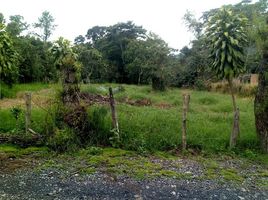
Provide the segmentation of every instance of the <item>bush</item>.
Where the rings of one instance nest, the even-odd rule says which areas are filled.
[[[194,84],[194,88],[197,90],[201,90],[200,91],[204,90],[208,90],[208,84],[206,83],[207,82],[201,79],[197,79]]]
[[[68,124],[68,127],[73,129],[81,141],[86,144],[90,137],[91,133],[91,129],[88,117],[87,111],[86,111],[85,107],[78,105],[76,106],[71,108],[65,113],[64,117],[64,121],[67,126]]]
[[[12,91],[12,87],[0,82],[0,99],[4,98],[8,98],[15,97],[16,95],[16,93],[13,89]]]
[[[56,151],[62,152],[66,151],[75,150],[79,144],[80,143],[78,138],[72,129],[68,128],[63,128],[65,129],[56,129],[56,130],[53,136],[50,137],[47,144],[49,148],[51,148]]]
[[[164,79],[160,77],[155,76],[153,77],[152,78],[152,87],[154,90],[165,91],[166,89],[166,84]]]

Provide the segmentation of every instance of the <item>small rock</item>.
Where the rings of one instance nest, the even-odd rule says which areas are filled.
[[[173,191],[170,193],[175,196],[177,194],[175,193],[177,192]]]
[[[171,188],[176,188],[176,185],[171,185]]]
[[[147,186],[146,185],[146,189],[149,189],[151,187]]]
[[[79,176],[79,174],[74,174],[75,177]]]
[[[26,183],[22,181],[19,183],[19,186],[23,186],[27,184]]]
[[[241,188],[242,193],[243,192],[244,192],[248,191],[244,188]]]
[[[244,200],[246,198],[239,196],[237,197],[241,200]]]
[[[140,195],[136,194],[135,196],[134,194],[134,198],[137,200],[142,200],[142,197]]]

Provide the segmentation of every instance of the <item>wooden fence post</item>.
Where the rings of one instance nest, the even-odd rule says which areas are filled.
[[[115,129],[118,134],[119,132],[119,128],[117,116],[116,112],[115,103],[113,95],[113,92],[111,87],[109,87],[109,96],[111,111],[112,115],[112,119],[113,129]]]
[[[186,126],[187,116],[187,112],[189,109],[190,95],[188,94],[183,94],[183,102],[182,123],[182,150],[186,150],[187,143],[186,134]]]
[[[32,111],[31,100],[32,95],[29,91],[28,93],[25,93],[25,100],[26,106],[25,121],[25,130],[27,134],[31,125],[31,109]]]

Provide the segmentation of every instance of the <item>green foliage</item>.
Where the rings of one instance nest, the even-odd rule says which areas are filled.
[[[148,41],[140,40],[133,40],[128,43],[127,49],[124,52],[124,58],[126,63],[126,70],[128,74],[129,81],[132,83],[139,84],[148,84],[150,78],[150,74],[151,70],[149,64],[150,58],[151,60],[150,53],[150,49],[151,51],[150,45]]]
[[[128,44],[131,40],[135,40],[138,38],[145,37],[145,31],[142,27],[134,25],[134,23],[129,21],[125,23],[119,23],[112,26],[106,27],[102,27],[96,26],[88,30],[86,37],[90,42],[94,48],[98,49],[109,62],[110,70],[108,77],[108,81],[113,81],[125,83],[127,82],[127,77],[126,70],[125,59],[123,55],[126,49]]]
[[[55,29],[56,25],[54,23],[55,20],[52,15],[47,11],[43,11],[41,17],[38,18],[38,22],[34,24],[34,27],[40,29],[41,34],[36,33],[37,36],[41,38],[44,42],[48,42],[47,41],[52,34],[52,33]]]
[[[20,15],[13,15],[15,16],[10,16],[10,21],[7,25],[7,32],[9,32],[11,36],[15,37],[20,36],[20,34],[24,31],[28,29],[29,25],[25,22],[24,21],[24,17]]]
[[[89,48],[85,46],[81,45],[79,48],[78,46],[76,51],[77,51],[79,55],[78,58],[82,65],[81,76],[81,78],[84,83],[97,82],[102,82],[106,80],[107,80],[107,64],[101,52],[96,49],[92,48]]]
[[[52,55],[48,52],[48,48],[51,44],[45,43],[39,39],[33,37],[27,36],[22,36],[14,39],[15,43],[14,44],[20,55],[19,64],[19,82],[23,83],[32,82],[41,82],[39,81],[47,82],[57,80],[58,76],[56,71],[56,67],[53,60]]]
[[[78,83],[79,83],[81,66],[79,62],[77,60],[77,54],[75,53],[74,52],[72,47],[69,41],[61,37],[55,42],[50,50],[53,55],[55,59],[55,63],[58,68],[59,69],[61,74],[62,88],[61,99],[64,104],[77,104],[79,101],[79,93],[80,89]]]
[[[220,78],[224,78],[231,79],[237,76],[244,71],[243,51],[243,47],[247,41],[246,31],[245,26],[246,28],[247,19],[241,15],[236,14],[230,9],[226,7],[222,7],[221,9],[211,16],[207,24],[206,32],[206,36],[209,42],[209,46],[211,50],[211,54],[210,56],[213,60],[212,69]]]
[[[6,32],[4,24],[0,24],[0,74],[1,80],[0,85],[2,81],[3,82],[9,85],[11,85],[15,82],[16,82],[18,75],[18,65],[17,67],[18,59],[18,54],[13,45],[13,42],[8,33]]]
[[[12,107],[10,110],[11,113],[16,120],[18,120],[21,113],[22,113],[22,109],[19,107]]]
[[[166,87],[166,85],[164,77],[160,76],[161,77],[153,76],[152,79],[152,87],[154,90],[165,91]]]
[[[88,111],[90,124],[92,128],[93,133],[91,138],[90,139],[90,140],[92,144],[101,145],[108,145],[110,144],[110,140],[109,139],[112,135],[110,131],[111,127],[111,125],[108,120],[108,108],[104,107],[92,106]]]
[[[49,148],[51,148],[54,150],[61,152],[67,151],[71,151],[76,149],[78,144],[79,144],[79,140],[76,135],[72,130],[68,128],[63,128],[65,129],[57,129],[54,134],[54,135],[50,137],[47,144]]]

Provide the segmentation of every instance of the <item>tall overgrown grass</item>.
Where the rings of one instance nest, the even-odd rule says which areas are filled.
[[[257,89],[257,87],[258,86],[249,84],[241,83],[234,83],[234,89],[233,87],[235,94],[236,94],[242,97],[254,97],[256,93]],[[230,89],[228,83],[226,82],[217,82],[219,83],[214,83],[210,84],[209,88],[209,91],[218,92],[226,94],[230,93]]]
[[[227,149],[231,131],[233,115],[231,98],[229,95],[210,92],[187,90],[183,90],[171,88],[163,92],[158,92],[151,90],[150,86],[145,86],[123,85],[124,90],[115,94],[120,133],[120,147],[131,150],[144,151],[166,150],[179,148],[181,143],[181,138],[182,94],[187,92],[191,94],[190,107],[187,122],[187,141],[189,147],[213,152],[224,151]],[[111,115],[109,105],[95,105],[87,107],[88,115],[91,126],[95,132],[92,136],[90,144],[105,145],[109,145],[112,134]],[[258,149],[257,141],[254,122],[253,99],[238,97],[237,102],[240,109],[241,131],[237,148],[246,150],[250,149],[254,150]],[[0,133],[11,131],[17,122],[13,119],[9,109],[0,108]],[[104,95],[107,95],[109,86],[115,88],[119,86],[115,84],[93,84],[89,85],[82,85],[82,91],[92,92]],[[33,113],[33,128],[41,133],[45,132],[44,122],[45,112],[38,108],[34,108]],[[134,106],[127,103],[126,99],[133,101],[144,99],[149,99],[152,103],[149,105],[138,104]],[[33,88],[37,90],[46,87],[38,85]],[[58,137],[66,133],[63,131],[58,131]],[[25,86],[27,85],[19,87],[21,90],[31,86]]]

